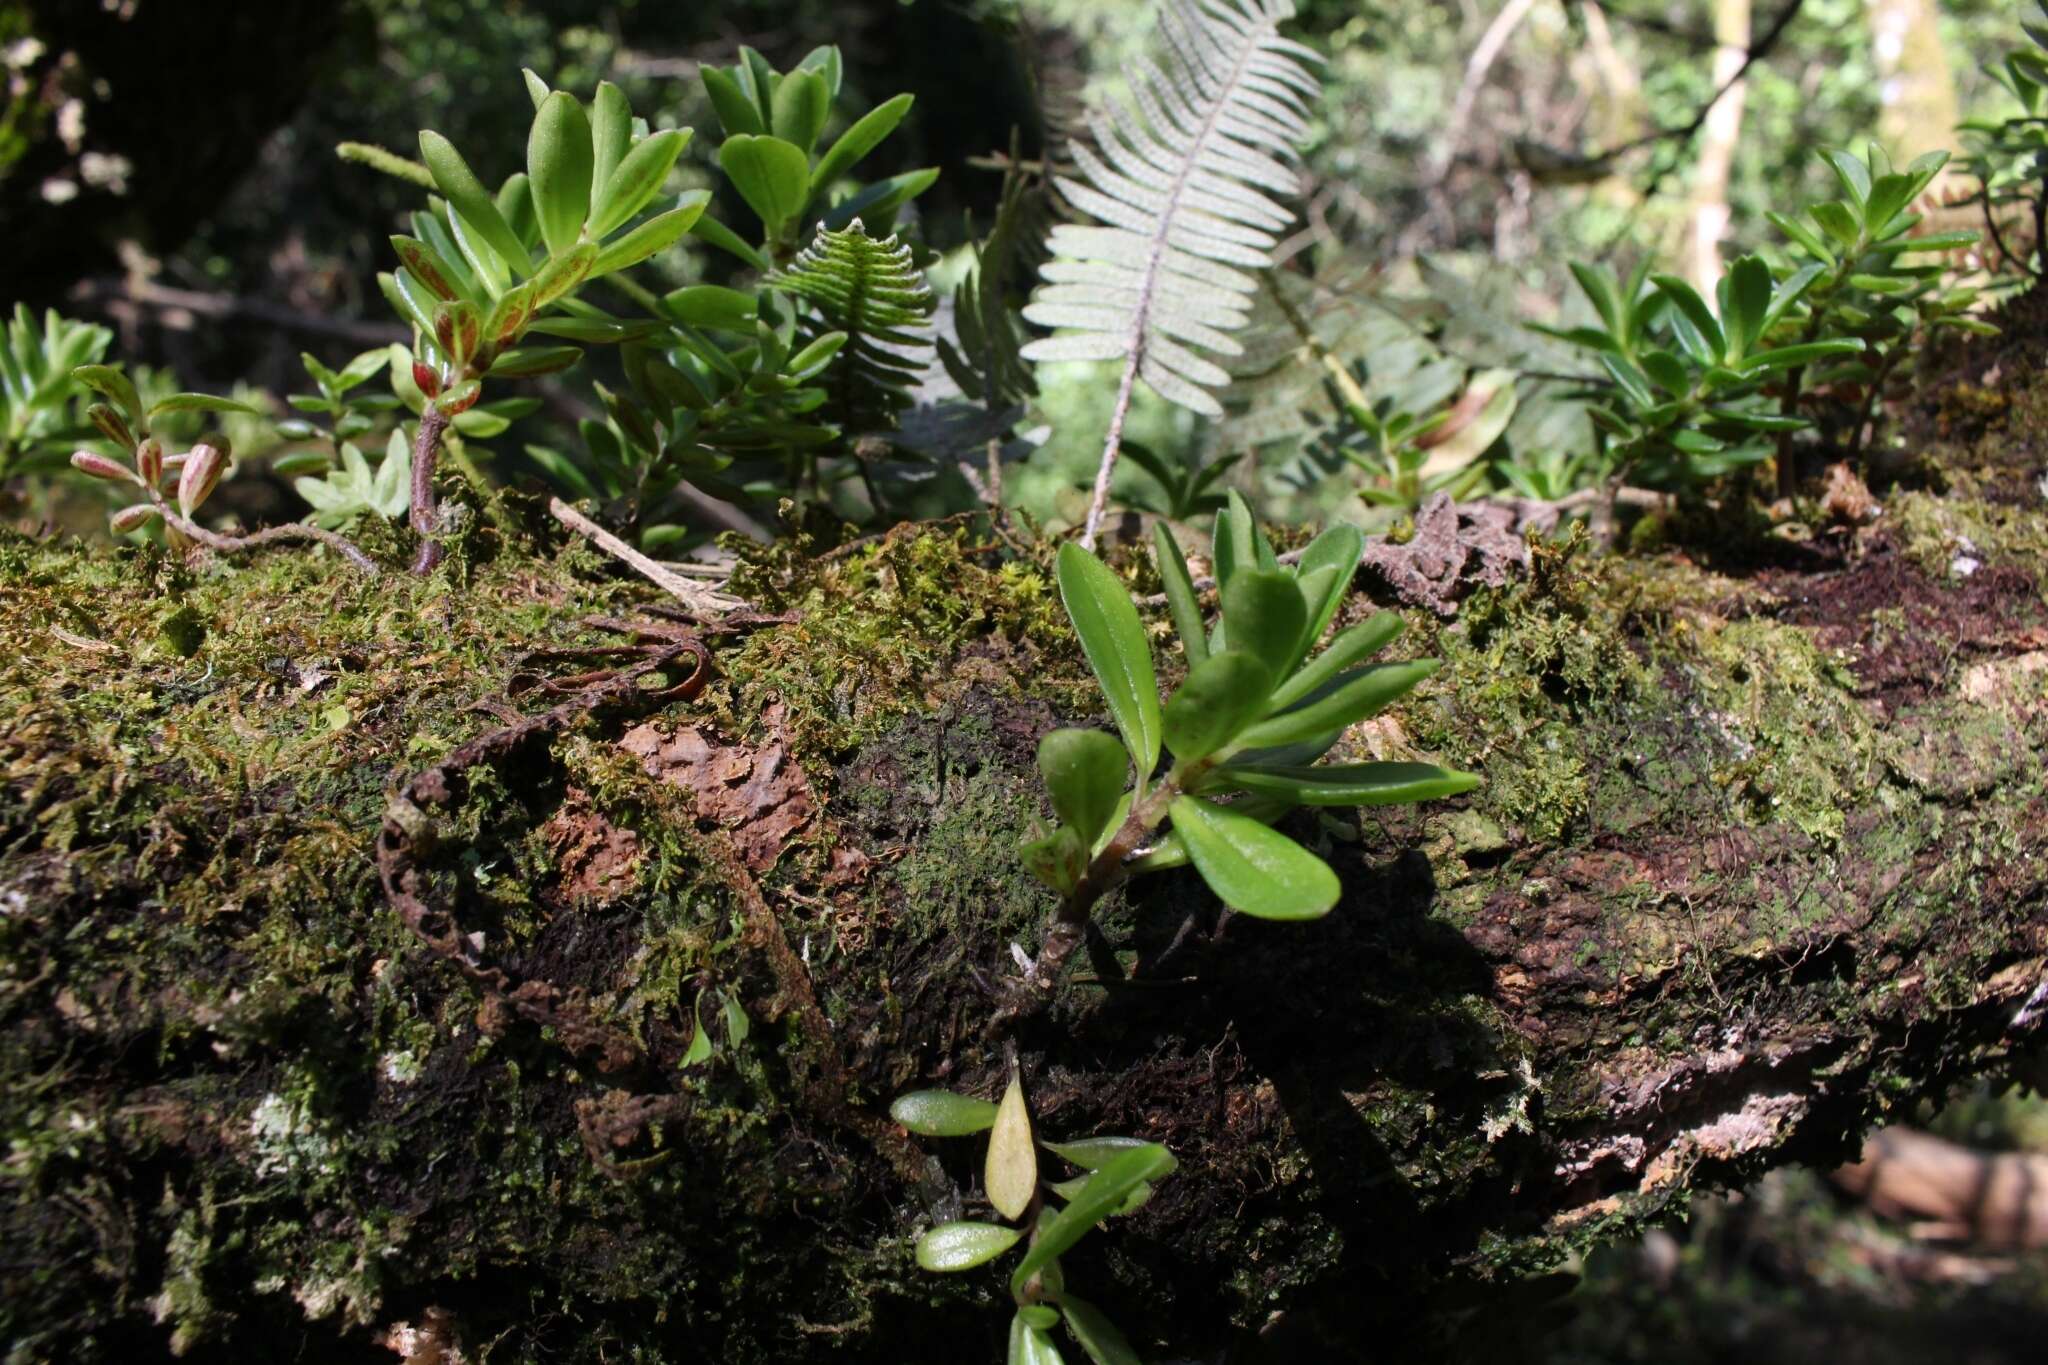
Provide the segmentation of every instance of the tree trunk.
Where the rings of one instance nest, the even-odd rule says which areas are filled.
[[[580,622],[638,600],[576,546],[536,560],[472,539],[433,577],[365,580],[321,554],[279,549],[232,565],[0,538],[0,1092],[8,1097],[0,1331],[22,1360],[283,1359],[539,1360],[997,1361],[1006,1322],[1000,1273],[920,1274],[908,1246],[930,1219],[976,1212],[979,1142],[913,1140],[883,1117],[894,1094],[936,1084],[994,1097],[1007,1064],[985,1023],[1052,905],[1015,852],[1043,808],[1031,752],[1049,725],[1101,714],[1042,564],[1002,564],[966,534],[909,527],[826,564],[765,550],[735,587],[776,619],[709,636],[717,680],[670,699],[613,688],[610,708],[457,749],[545,701],[542,680],[594,666],[535,651],[618,641]],[[2048,971],[2048,535],[2027,505],[1895,493],[1875,529],[1792,540],[1672,522],[1682,552],[1618,558],[1542,545],[1526,580],[1472,593],[1453,622],[1417,619],[1404,646],[1446,661],[1426,689],[1350,738],[1358,751],[1426,755],[1483,772],[1486,786],[1454,803],[1289,821],[1338,866],[1348,893],[1326,920],[1291,926],[1224,917],[1192,873],[1155,875],[1105,904],[1091,958],[1016,1045],[1043,1135],[1125,1133],[1166,1142],[1182,1161],[1146,1206],[1076,1248],[1066,1274],[1155,1360],[1431,1360],[1525,1324],[1566,1255],[1680,1213],[1689,1194],[1790,1162],[1843,1162],[1874,1118],[2002,1060],[2029,1032],[2013,1020]],[[1957,487],[1990,487],[1973,463],[2039,476],[2037,433],[2016,430],[1951,453]],[[386,902],[377,861],[414,902]]]
[[[1751,36],[1750,0],[1714,0],[1714,25],[1717,47],[1713,61],[1712,89],[1724,92],[1707,114],[1700,135],[1700,149],[1693,179],[1686,272],[1705,297],[1712,297],[1722,273],[1720,243],[1731,217],[1728,196],[1731,167],[1740,136],[1746,98],[1746,82],[1736,79],[1746,63]]]
[[[1953,150],[1960,113],[1945,46],[1941,40],[1939,8],[1932,0],[1865,0],[1875,62],[1880,81],[1879,139],[1900,165],[1931,151]],[[1939,179],[1929,192],[1937,203],[1941,199]]]

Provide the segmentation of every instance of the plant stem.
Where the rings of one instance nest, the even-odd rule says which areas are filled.
[[[321,528],[300,523],[285,523],[247,534],[232,536],[210,530],[182,515],[167,503],[157,491],[151,490],[152,501],[167,525],[189,539],[221,553],[231,553],[289,540],[311,540],[327,546],[372,576],[379,573],[379,567],[365,552],[341,535]]]
[[[1176,764],[1149,794],[1141,788],[1125,821],[1104,847],[1092,858],[1073,887],[1064,896],[1030,971],[991,1022],[990,1033],[1000,1036],[1050,1001],[1076,948],[1084,941],[1093,906],[1130,875],[1129,861],[1150,834],[1163,822],[1172,803],[1196,777],[1225,759],[1224,752],[1187,764]]]
[[[1081,543],[1082,548],[1092,550],[1106,506],[1112,477],[1120,449],[1122,432],[1128,414],[1138,367],[1135,358],[1124,369],[1112,414]]]
[[[413,573],[423,575],[431,571],[442,559],[442,547],[432,538],[437,526],[433,480],[437,458],[448,419],[433,402],[429,402],[421,414],[413,451],[410,524],[422,540],[412,568]]]

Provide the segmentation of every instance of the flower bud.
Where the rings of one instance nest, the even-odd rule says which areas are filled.
[[[78,450],[70,457],[72,466],[93,477],[117,481],[139,482],[135,472],[114,460],[88,450]]]
[[[189,518],[210,495],[218,483],[227,463],[227,455],[220,447],[203,442],[193,447],[181,472],[178,485],[178,500],[182,513]]]
[[[148,487],[155,487],[162,477],[164,453],[160,440],[152,436],[144,438],[136,447],[136,469],[141,481]]]
[[[135,504],[114,513],[110,519],[111,530],[116,534],[124,534],[134,531],[147,524],[157,516],[157,508],[151,504]]]

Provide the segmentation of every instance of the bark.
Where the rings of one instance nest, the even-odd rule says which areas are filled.
[[[0,539],[0,1092],[8,1096],[0,1330],[24,1359],[374,1359],[379,1340],[502,1359],[782,1362],[1000,1359],[1001,1274],[920,1275],[907,1248],[929,1219],[978,1213],[979,1143],[912,1140],[882,1118],[893,1095],[928,1084],[995,1096],[1008,1062],[985,1026],[1054,907],[1015,853],[1043,806],[1031,752],[1048,726],[1099,716],[1042,562],[1003,562],[967,532],[910,528],[826,564],[763,549],[733,589],[765,614],[707,635],[716,680],[650,716],[593,708],[489,741],[503,724],[565,704],[545,681],[604,665],[619,638],[583,623],[641,600],[577,543],[537,558],[470,545],[432,577],[363,579],[318,553],[277,548],[227,564]],[[1144,877],[1108,899],[1055,1007],[1014,1039],[1041,1134],[1128,1133],[1168,1143],[1183,1163],[1144,1206],[1068,1256],[1068,1282],[1114,1314],[1150,1360],[1440,1359],[1513,1322],[1571,1254],[1681,1212],[1689,1195],[1788,1162],[1842,1163],[1874,1120],[2028,1044],[2015,1018],[2048,972],[2048,547],[2035,491],[2001,502],[1893,491],[1874,530],[1787,537],[1675,518],[1663,530],[1679,549],[1621,558],[1539,544],[1524,578],[1470,591],[1447,622],[1417,616],[1406,645],[1446,661],[1424,692],[1347,740],[1356,752],[1424,756],[1482,771],[1487,785],[1455,803],[1291,820],[1345,878],[1346,898],[1326,920],[1286,926],[1225,917],[1192,873]],[[1948,449],[1955,487],[2033,486],[2043,399],[2015,395],[2003,429]],[[404,853],[405,905],[387,904],[374,865],[379,837]]]

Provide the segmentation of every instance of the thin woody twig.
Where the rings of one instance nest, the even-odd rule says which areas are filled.
[[[554,496],[549,503],[549,512],[562,524],[629,566],[695,613],[713,617],[747,605],[742,599],[704,587],[635,549],[559,498]]]

